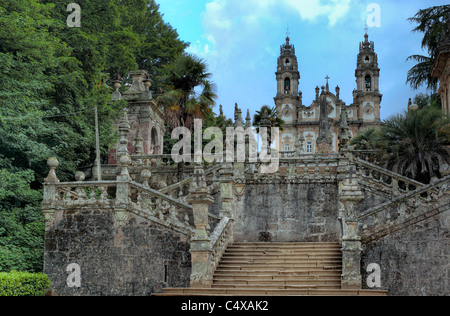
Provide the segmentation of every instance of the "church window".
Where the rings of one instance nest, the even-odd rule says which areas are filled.
[[[311,153],[313,152],[312,149],[313,149],[312,146],[312,142],[307,142],[306,147],[306,151],[307,153]]]
[[[369,63],[370,62],[370,58],[371,57],[367,56],[365,58],[365,63]]]
[[[290,150],[290,144],[285,144],[284,146],[284,150],[285,152],[289,152]]]
[[[291,83],[290,78],[286,77],[288,78],[285,78],[284,83],[284,89],[286,94],[290,93],[291,87]]]
[[[285,60],[285,65],[288,66],[290,65],[290,60],[288,59]]]
[[[371,77],[370,75],[366,75],[365,78],[365,91],[371,91],[372,85]]]

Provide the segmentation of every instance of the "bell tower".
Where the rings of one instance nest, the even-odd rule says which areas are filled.
[[[375,51],[373,41],[369,42],[368,38],[367,29],[366,30],[364,42],[361,42],[359,48],[359,53],[357,57],[357,67],[355,73],[357,88],[354,92],[354,102],[352,102],[358,106],[358,120],[364,123],[380,123],[380,104],[382,99],[382,95],[379,90],[379,80],[380,70],[378,66],[378,57]]]
[[[278,58],[278,62],[276,75],[277,81],[277,97],[287,96],[292,97],[298,97],[298,90],[299,86],[300,74],[298,70],[298,65],[297,58],[295,54],[295,46],[290,44],[290,38],[288,35],[286,38],[286,43],[281,46],[280,51],[280,57]]]
[[[295,126],[293,125],[297,120],[297,111],[302,102],[299,91],[299,84],[300,76],[297,58],[295,54],[295,47],[291,44],[289,35],[287,35],[285,43],[280,48],[280,56],[278,57],[276,74],[277,86],[277,93],[274,100],[278,114],[280,115],[285,122],[285,126]]]

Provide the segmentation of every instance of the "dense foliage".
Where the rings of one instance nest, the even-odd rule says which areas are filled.
[[[383,122],[381,129],[377,130],[373,129],[369,129],[360,133],[351,142],[357,150],[372,150],[376,152],[371,155],[372,159],[384,167],[424,183],[429,183],[433,177],[441,177],[440,166],[446,165],[450,165],[450,119],[444,115],[441,110],[432,105],[428,105],[418,109],[413,109],[401,114],[394,115]]]
[[[409,56],[407,60],[412,60],[416,62],[416,65],[411,68],[407,74],[407,82],[412,88],[417,90],[424,85],[431,91],[436,91],[438,87],[438,78],[432,77],[431,71],[437,57],[437,53],[442,39],[446,36],[449,36],[448,31],[447,23],[450,23],[449,19],[450,15],[450,5],[443,5],[439,6],[434,6],[420,10],[412,17],[407,20],[416,25],[413,29],[413,32],[418,32],[423,33],[423,37],[421,47],[428,52],[427,56],[415,54],[415,55]]]
[[[61,0],[0,0],[0,95],[0,271],[20,270],[34,272],[42,271],[43,237],[43,220],[40,211],[40,202],[42,198],[42,182],[48,171],[46,160],[53,156],[59,158],[58,178],[62,181],[71,181],[78,168],[92,163],[95,157],[94,114],[93,110],[96,104],[99,110],[101,151],[104,158],[116,138],[113,122],[124,105],[120,102],[110,103],[110,79],[119,75],[125,79],[128,72],[139,68],[149,71],[155,79],[154,89],[159,89],[163,83],[165,67],[184,51],[188,44],[179,39],[176,30],[164,22],[158,6],[153,0],[85,0],[75,1],[81,6],[81,27],[69,27],[66,22],[70,12],[66,11],[69,2]]]
[[[42,273],[33,273],[13,271],[9,273],[0,272],[0,296],[44,296],[50,285],[50,281],[46,275]]]

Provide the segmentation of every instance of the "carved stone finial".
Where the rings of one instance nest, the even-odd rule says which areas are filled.
[[[119,176],[120,180],[125,181],[131,180],[128,169],[131,165],[132,161],[130,156],[127,152],[127,154],[120,155],[119,162],[121,169],[120,174]]]
[[[143,82],[145,89],[145,90],[142,94],[141,98],[143,99],[141,100],[152,100],[152,92],[148,89],[150,88],[152,84],[152,80],[150,79],[144,79]]]
[[[141,129],[139,128],[136,136],[135,141],[136,154],[138,155],[142,155],[144,153],[143,146],[143,142],[144,140],[142,136]]]
[[[141,177],[142,183],[145,187],[149,187],[149,181],[151,177],[152,174],[150,170],[146,169],[144,169],[141,173]]]
[[[235,105],[235,127],[243,127],[244,125],[242,117],[242,110],[239,108],[237,102]]]
[[[249,109],[247,109],[247,114],[246,119],[245,128],[247,128],[251,127],[251,118]]]
[[[118,74],[115,80],[111,81],[113,82],[113,86],[115,90],[112,94],[112,101],[118,101],[122,99],[122,95],[119,91],[119,90],[122,85],[121,76]]]
[[[81,182],[84,181],[85,177],[85,173],[80,171],[79,171],[75,173],[75,179],[77,182]]]
[[[50,170],[47,177],[44,179],[45,183],[58,183],[59,181],[57,178],[55,170],[59,166],[59,162],[57,158],[53,157],[52,157],[47,160],[47,165],[50,169]]]
[[[120,136],[119,143],[119,147],[117,151],[117,156],[120,160],[121,155],[129,154],[128,147],[128,141],[127,137],[129,132],[131,128],[128,118],[127,111],[127,109],[124,109],[124,114],[119,124],[119,138]]]

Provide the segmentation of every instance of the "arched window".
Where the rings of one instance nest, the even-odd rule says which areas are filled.
[[[291,82],[289,77],[286,77],[284,81],[284,86],[285,94],[286,94],[290,93],[291,89]]]
[[[158,138],[158,133],[156,129],[157,128],[152,128],[151,133],[151,149],[150,154],[153,155],[157,155],[161,153],[159,151],[160,149]]]
[[[371,77],[369,74],[365,76],[365,91],[371,91],[372,87],[372,84]]]

